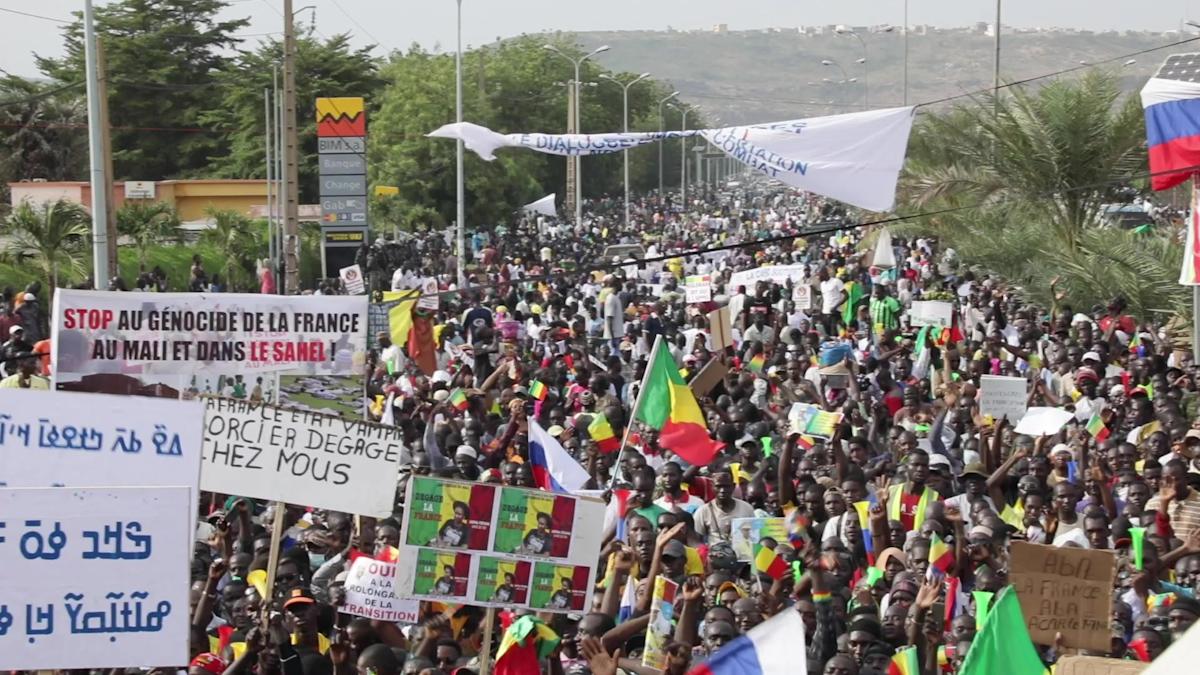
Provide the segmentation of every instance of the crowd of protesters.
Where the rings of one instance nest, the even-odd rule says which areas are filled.
[[[403,428],[407,449],[393,518],[370,519],[294,506],[280,511],[231,495],[207,519],[193,563],[192,675],[370,673],[374,675],[479,673],[483,644],[496,648],[514,613],[503,612],[488,640],[482,608],[424,603],[421,623],[401,626],[338,613],[350,558],[398,546],[405,480],[413,473],[537,488],[527,450],[530,422],[546,428],[589,473],[588,492],[610,500],[617,489],[629,495],[623,515],[610,508],[589,612],[540,616],[558,638],[539,666],[545,674],[683,673],[775,614],[797,611],[803,619],[808,673],[882,675],[898,649],[917,646],[923,675],[957,672],[976,632],[974,590],[998,592],[1009,583],[1009,543],[1018,540],[1054,546],[1114,550],[1121,570],[1112,595],[1109,657],[1151,661],[1198,620],[1200,583],[1200,379],[1187,349],[1169,344],[1161,327],[1127,315],[1121,297],[1095,307],[1034,307],[1018,287],[961,264],[956,253],[926,238],[893,239],[894,266],[878,267],[851,214],[791,190],[754,185],[720,188],[682,208],[656,198],[638,202],[626,224],[620,202],[593,202],[582,225],[534,215],[471,237],[466,289],[460,288],[453,248],[440,232],[365,246],[358,256],[373,292],[414,288],[432,276],[442,291],[433,319],[437,351],[433,373],[424,372],[387,331],[377,335],[364,386],[372,417]],[[710,435],[723,449],[707,466],[690,465],[630,418],[650,352],[660,339],[687,381],[715,362],[726,371],[697,395]],[[1029,405],[1063,408],[1075,414],[1059,433],[1035,438],[1014,433],[1016,420],[987,418],[979,409],[982,375],[1026,377]],[[768,577],[733,549],[733,520],[746,517],[792,517],[802,513],[806,545],[772,541],[783,560],[801,562],[795,574]],[[641,666],[654,578],[661,575],[680,584],[666,671]],[[6,313],[6,354],[31,353],[43,319],[25,295],[24,309]],[[790,424],[789,412],[797,402],[844,414],[830,438],[801,435]],[[952,328],[922,332],[912,326],[912,302],[933,298],[954,304]],[[734,285],[732,273],[777,265],[804,265],[803,279]],[[285,532],[270,599],[253,580],[271,561],[271,525],[282,517]],[[601,413],[625,445],[605,453],[587,428]],[[928,574],[932,541],[949,543],[954,559],[944,578]],[[711,301],[686,303],[684,279],[710,274]],[[1146,528],[1141,569],[1133,563],[1131,529]],[[1046,665],[1074,649],[1059,643],[1038,647]],[[729,346],[709,313],[727,307]],[[1102,439],[1085,428],[1095,416],[1109,434]],[[465,410],[449,404],[454,390],[467,392]],[[529,393],[535,380],[549,390],[540,400]],[[629,584],[637,590],[632,608],[622,605]],[[855,504],[870,503],[864,519]]]

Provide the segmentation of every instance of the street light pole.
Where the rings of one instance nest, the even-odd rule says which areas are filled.
[[[904,56],[903,79],[903,86],[904,106],[908,106],[909,86],[909,30],[910,32],[908,11],[909,5],[909,0],[904,0],[903,51]]]
[[[664,151],[665,139],[660,139],[658,146],[658,196],[660,203],[663,198],[664,190]],[[664,104],[670,100],[678,96],[679,92],[675,91],[670,94],[659,101],[658,106],[659,130],[660,134],[665,132],[663,109]]]
[[[460,138],[456,143],[456,241],[458,265],[457,274],[457,282],[460,289],[466,287],[465,208],[464,150],[464,143]],[[462,64],[462,0],[457,0],[457,44],[455,61],[456,75],[456,122],[460,125],[463,121],[463,87]]]
[[[994,77],[993,84],[994,106],[994,115],[998,115],[998,100],[1000,84],[1001,35],[1001,14],[1002,0],[996,0],[996,19],[994,29]]]
[[[686,213],[686,191],[687,157],[686,135],[681,135],[680,141],[681,141],[681,206]],[[679,106],[678,108],[682,113],[682,118],[681,131],[686,133],[687,127],[687,115],[689,111],[688,107]]]
[[[580,70],[583,62],[598,54],[609,50],[609,45],[603,45],[590,52],[579,59],[575,59],[569,56],[557,47],[547,44],[542,47],[559,55],[571,62],[574,68],[575,116],[575,133],[581,133],[580,112],[582,107]],[[582,181],[580,156],[576,154],[573,158],[575,169],[575,218],[577,227],[582,223]]]
[[[100,122],[101,98],[92,0],[86,0],[84,6],[85,56],[87,104],[89,127],[89,143],[92,229],[93,243],[93,265],[94,289],[107,290],[111,271],[108,266],[107,219],[109,194],[105,190],[107,183],[104,158],[103,128]]]
[[[599,78],[611,81],[621,87],[623,95],[623,129],[624,133],[629,133],[629,121],[628,116],[629,112],[628,95],[631,86],[649,77],[650,73],[644,72],[628,83],[623,83],[613,76],[606,74],[601,74]],[[625,223],[627,227],[630,223],[631,217],[628,148],[622,150],[624,167],[624,189],[625,211]]]

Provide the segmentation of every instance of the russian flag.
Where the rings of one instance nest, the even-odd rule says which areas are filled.
[[[534,480],[541,489],[555,492],[566,493],[581,489],[589,479],[589,474],[558,442],[535,421],[530,420],[529,445],[529,459]]]
[[[1197,171],[1196,167],[1200,165],[1200,53],[1170,55],[1156,75],[1147,82],[1141,93],[1146,125],[1150,171],[1155,174],[1151,184],[1154,190],[1165,190],[1180,184]]]
[[[703,663],[690,670],[688,675],[788,675],[807,672],[804,623],[799,613],[791,609],[787,609],[728,643]]]

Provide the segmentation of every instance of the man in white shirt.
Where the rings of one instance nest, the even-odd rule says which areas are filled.
[[[845,285],[840,279],[831,276],[828,269],[823,267],[818,273],[822,312],[826,323],[827,334],[834,334],[837,321],[835,313],[838,306],[843,302]]]

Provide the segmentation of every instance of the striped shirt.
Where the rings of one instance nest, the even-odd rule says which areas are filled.
[[[872,325],[876,332],[880,333],[897,328],[899,323],[898,316],[900,309],[900,303],[893,297],[886,297],[882,298],[871,298],[869,308]]]
[[[1192,532],[1200,527],[1200,492],[1190,489],[1187,497],[1182,500],[1172,500],[1168,506],[1165,515],[1169,518],[1172,529],[1176,538],[1184,539]],[[1146,503],[1145,510],[1160,511],[1161,507],[1160,497],[1155,496]]]

